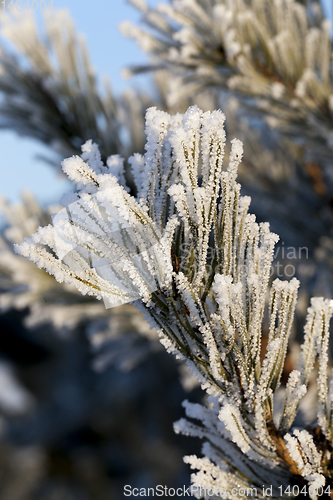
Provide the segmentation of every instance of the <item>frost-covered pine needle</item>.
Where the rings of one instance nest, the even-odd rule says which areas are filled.
[[[270,273],[277,236],[271,232],[267,223],[257,223],[254,215],[248,213],[250,198],[241,196],[236,177],[243,153],[242,142],[232,139],[228,166],[223,167],[225,142],[224,115],[220,110],[205,113],[193,106],[183,115],[171,116],[154,108],[147,110],[146,127],[146,153],[129,158],[137,190],[137,198],[132,197],[124,184],[123,161],[119,156],[110,157],[104,165],[96,145],[88,141],[82,148],[82,155],[66,159],[61,166],[78,188],[62,198],[63,209],[53,217],[53,224],[42,228],[15,249],[55,276],[58,281],[74,285],[81,293],[103,298],[107,307],[130,300],[146,315],[148,323],[156,329],[165,348],[184,361],[209,395],[207,406],[185,404],[188,419],[176,423],[176,431],[204,438],[203,458],[185,457],[190,466],[200,471],[191,477],[194,485],[227,488],[227,498],[235,498],[230,489],[240,485],[262,488],[263,483],[274,486],[279,499],[278,485],[287,486],[296,475],[308,486],[330,486],[329,447],[324,454],[320,443],[332,439],[332,385],[328,379],[328,340],[329,322],[333,312],[331,301],[315,298],[311,303],[305,328],[305,338],[298,369],[291,373],[286,387],[284,408],[279,422],[275,417],[275,396],[279,388],[296,305],[299,283],[295,278],[289,282],[277,279],[270,283]],[[306,391],[317,353],[319,358],[318,383],[318,419],[311,431],[292,428],[299,403]],[[266,350],[262,353],[263,324],[268,324],[268,342]],[[263,498],[262,489],[256,497]]]

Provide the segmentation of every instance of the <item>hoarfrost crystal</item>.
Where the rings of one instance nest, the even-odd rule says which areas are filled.
[[[171,116],[153,107],[146,112],[146,155],[137,154],[129,159],[136,185],[137,197],[131,196],[124,185],[123,162],[119,156],[110,158],[103,164],[96,145],[90,142],[83,145],[81,157],[73,157],[63,162],[63,169],[77,185],[77,191],[63,197],[64,210],[54,217],[53,224],[43,228],[16,249],[62,281],[74,284],[82,293],[104,298],[109,305],[131,300],[157,331],[166,349],[185,361],[208,395],[206,406],[184,403],[188,420],[183,419],[174,426],[176,431],[204,439],[203,458],[192,456],[184,458],[198,472],[191,477],[194,486],[226,488],[226,498],[233,498],[232,487],[257,488],[257,498],[263,498],[262,484],[272,485],[275,490],[272,498],[280,498],[278,485],[287,486],[298,476],[298,481],[309,486],[330,486],[330,448],[322,449],[322,443],[332,439],[333,426],[331,409],[333,384],[328,373],[328,342],[329,322],[333,312],[332,301],[316,298],[311,301],[305,328],[305,337],[297,369],[292,371],[285,389],[281,388],[281,378],[296,305],[299,283],[295,278],[288,282],[277,279],[270,283],[270,272],[277,235],[271,233],[267,223],[257,223],[254,216],[248,213],[250,198],[241,196],[236,177],[243,153],[242,143],[236,139],[232,140],[228,168],[222,166],[225,144],[224,115],[221,111],[205,112],[193,106],[183,115]],[[319,359],[318,382],[318,420],[307,430],[293,427],[300,402],[305,394],[317,355]],[[277,416],[275,410],[277,391],[284,392],[282,414]],[[262,338],[267,324],[267,348],[263,349]],[[309,495],[314,499],[317,495],[313,487]]]

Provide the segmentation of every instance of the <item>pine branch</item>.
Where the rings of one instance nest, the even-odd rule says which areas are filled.
[[[53,224],[39,229],[32,237],[16,247],[16,251],[44,268],[59,281],[74,285],[80,292],[103,299],[107,308],[130,301],[147,316],[148,324],[156,329],[165,348],[187,364],[209,395],[208,407],[186,404],[187,415],[202,422],[198,426],[182,419],[176,426],[177,431],[207,439],[203,447],[205,458],[186,457],[191,466],[200,471],[192,477],[193,484],[230,488],[238,486],[241,477],[244,486],[252,487],[266,481],[270,486],[287,485],[295,478],[310,489],[310,497],[316,499],[315,488],[329,486],[331,476],[329,450],[323,451],[315,431],[300,430],[293,427],[299,404],[307,389],[309,373],[313,371],[316,354],[311,346],[316,348],[320,364],[318,375],[318,427],[327,440],[331,439],[332,425],[331,405],[333,384],[327,381],[329,322],[333,314],[332,301],[316,298],[311,301],[305,328],[306,334],[298,369],[290,374],[285,393],[284,409],[280,418],[276,415],[274,405],[279,388],[297,300],[298,280],[270,282],[270,272],[277,235],[271,233],[267,223],[258,224],[248,211],[250,199],[240,196],[240,186],[236,181],[238,167],[242,159],[243,147],[239,140],[232,140],[227,170],[222,167],[226,139],[224,129],[225,117],[221,111],[204,112],[193,106],[183,115],[171,116],[152,107],[146,113],[146,152],[143,157],[137,154],[130,159],[137,190],[137,198],[128,194],[123,175],[123,160],[117,156],[109,158],[105,166],[96,145],[90,141],[82,147],[83,154],[63,161],[63,168],[78,189],[63,199],[64,209],[53,217]],[[267,346],[263,358],[261,351],[263,322],[268,320],[269,325]],[[209,246],[213,240],[215,249],[214,268],[210,267]],[[267,292],[269,293],[268,318],[265,313]],[[261,477],[255,472],[259,464]]]
[[[91,138],[99,145],[103,161],[111,154],[129,154],[134,150],[142,150],[144,137],[136,131],[142,130],[144,111],[151,103],[148,98],[138,93],[125,93],[118,101],[114,96],[106,79],[101,87],[92,68],[82,36],[76,33],[73,23],[66,11],[58,11],[44,18],[44,36],[40,35],[33,16],[29,14],[18,20],[5,15],[1,19],[4,41],[1,46],[0,57],[1,78],[0,85],[0,128],[12,130],[23,136],[35,139],[47,145],[62,158],[80,153],[80,145]],[[54,160],[53,164],[58,165],[58,161]]]

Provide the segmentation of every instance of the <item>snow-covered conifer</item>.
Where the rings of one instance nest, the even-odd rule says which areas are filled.
[[[331,301],[318,298],[312,300],[305,327],[305,338],[297,370],[291,372],[286,388],[281,417],[276,414],[276,402],[297,300],[299,282],[294,278],[290,282],[277,279],[270,283],[270,271],[278,236],[270,232],[268,223],[257,223],[254,215],[248,213],[251,198],[241,196],[236,174],[243,155],[242,142],[232,139],[228,166],[222,168],[226,141],[224,129],[225,116],[221,111],[203,112],[194,105],[183,115],[172,116],[155,108],[147,110],[146,127],[146,153],[130,158],[137,190],[135,199],[119,181],[124,182],[121,157],[111,157],[103,164],[96,145],[89,141],[82,147],[82,155],[63,160],[63,169],[76,185],[76,190],[63,197],[63,209],[53,217],[53,224],[40,228],[15,250],[55,276],[58,281],[74,285],[81,293],[103,298],[107,307],[128,301],[145,313],[149,324],[156,329],[165,348],[185,362],[209,395],[206,406],[185,404],[187,416],[200,424],[182,420],[176,424],[176,431],[204,438],[203,454],[205,458],[187,457],[186,462],[199,471],[192,477],[195,485],[224,488],[228,491],[227,498],[235,498],[230,489],[237,486],[259,487],[264,483],[275,486],[275,499],[280,497],[277,485],[288,486],[296,478],[310,488],[309,497],[317,498],[316,488],[330,485],[330,447],[323,451],[322,442],[332,440],[332,385],[328,368],[328,331],[333,309]],[[293,425],[299,403],[307,390],[310,372],[314,369],[316,354],[319,360],[318,381],[318,419],[310,429],[295,429]],[[268,344],[263,353],[262,340],[264,325],[268,325]],[[263,498],[261,489],[256,497]]]

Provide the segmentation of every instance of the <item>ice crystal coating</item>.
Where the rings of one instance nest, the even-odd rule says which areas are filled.
[[[15,249],[61,280],[75,285],[81,293],[107,299],[111,305],[120,300],[131,300],[157,331],[164,347],[186,363],[209,395],[206,406],[185,404],[187,416],[200,424],[183,419],[175,425],[176,431],[205,439],[202,459],[192,456],[185,459],[193,468],[200,470],[192,477],[193,485],[226,488],[228,498],[234,498],[231,487],[258,487],[257,497],[263,499],[262,484],[287,486],[295,475],[312,487],[329,485],[330,451],[323,453],[321,443],[332,439],[332,386],[328,374],[328,342],[329,322],[333,312],[332,301],[316,298],[311,301],[305,328],[305,337],[297,370],[291,372],[285,389],[282,415],[277,418],[275,412],[276,396],[281,384],[281,378],[296,305],[299,282],[275,280],[270,285],[270,271],[278,236],[270,232],[268,223],[256,223],[255,216],[248,213],[250,198],[240,196],[240,185],[235,181],[243,153],[242,143],[236,139],[232,141],[228,167],[223,169],[225,138],[224,115],[221,111],[205,112],[193,106],[183,115],[171,116],[153,107],[146,112],[146,153],[142,156],[137,154],[130,158],[138,196],[131,196],[119,182],[123,182],[122,158],[110,157],[105,167],[96,147],[91,141],[82,146],[83,154],[63,161],[63,169],[77,185],[76,191],[63,198],[64,209],[53,218],[53,224],[41,229]],[[318,382],[318,421],[311,431],[292,428],[300,402],[306,391],[317,354],[319,359]],[[267,347],[263,350],[262,339],[267,324]],[[130,294],[131,286],[135,286],[139,299]],[[140,266],[136,261],[137,254],[143,256]],[[309,495],[316,498],[315,487]],[[277,489],[272,498],[280,498]]]
[[[55,158],[47,158],[49,162],[59,166],[58,154],[61,158],[79,153],[81,144],[91,138],[98,142],[101,154],[104,160],[111,154],[130,154],[134,151],[141,150],[144,144],[143,124],[145,109],[153,102],[146,96],[133,90],[125,92],[118,98],[114,96],[109,80],[98,81],[95,70],[89,56],[84,37],[76,31],[74,23],[67,10],[46,11],[43,16],[43,26],[41,31],[31,10],[24,12],[25,16],[15,15],[16,9],[2,10],[0,22],[2,39],[0,49],[0,68],[1,78],[0,85],[1,101],[0,128],[13,130],[23,136],[32,138],[43,143],[56,153]]]
[[[64,338],[73,337],[78,330],[84,331],[91,342],[94,359],[93,363],[96,369],[100,369],[107,364],[113,363],[123,369],[129,369],[146,357],[157,344],[157,335],[133,306],[112,309],[111,314],[102,303],[96,301],[94,297],[82,296],[73,285],[60,284],[43,270],[37,268],[33,262],[13,253],[13,244],[18,243],[26,236],[37,230],[38,226],[51,222],[51,212],[61,208],[53,205],[44,210],[29,192],[24,192],[21,203],[11,204],[0,198],[1,213],[7,224],[0,234],[0,313],[4,314],[8,311],[26,309],[27,313],[23,324],[29,328],[52,326],[59,337]],[[73,200],[73,193],[63,197],[63,200]]]
[[[177,85],[170,85],[168,99],[170,107],[190,95],[194,95],[204,89],[218,88],[239,93],[247,103],[255,106],[257,114],[260,109],[270,116],[271,121],[285,129],[293,123],[304,137],[305,128],[299,121],[306,121],[310,139],[316,136],[317,149],[323,148],[323,141],[330,149],[332,122],[331,108],[333,89],[332,66],[332,47],[330,37],[330,24],[319,11],[317,3],[298,0],[190,0],[172,0],[168,3],[162,2],[155,7],[149,7],[145,1],[131,2],[142,14],[142,28],[127,22],[122,25],[123,34],[135,40],[151,57],[151,64],[145,67],[133,66],[128,71],[133,73],[151,69],[166,69],[177,77]]]

